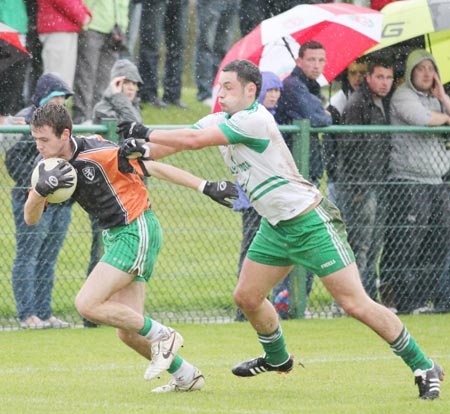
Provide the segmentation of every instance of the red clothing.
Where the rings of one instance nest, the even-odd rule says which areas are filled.
[[[371,0],[371,8],[379,11],[385,6],[397,0]]]
[[[39,34],[58,32],[80,32],[87,15],[93,18],[91,13],[82,0],[38,0],[37,3],[38,7],[37,22],[37,30]]]

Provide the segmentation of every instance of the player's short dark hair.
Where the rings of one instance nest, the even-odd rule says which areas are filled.
[[[57,137],[61,136],[64,130],[67,129],[71,132],[72,130],[72,121],[66,107],[62,105],[52,103],[48,103],[39,107],[34,111],[30,124],[32,128],[40,128],[44,126],[50,126]]]
[[[311,49],[316,49],[314,50],[321,49],[325,50],[324,46],[320,43],[316,41],[312,40],[302,44],[299,50],[298,57],[303,58],[304,54],[305,54],[306,50]]]
[[[222,70],[224,72],[236,72],[238,79],[243,86],[250,82],[254,83],[256,86],[256,98],[258,98],[261,91],[262,83],[262,76],[258,66],[251,62],[247,60],[234,60],[225,65]]]

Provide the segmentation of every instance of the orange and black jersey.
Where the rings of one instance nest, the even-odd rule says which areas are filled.
[[[146,187],[139,175],[130,173],[124,174],[118,170],[118,152],[119,148],[115,143],[105,140],[99,136],[84,137],[80,136],[72,136],[71,138],[74,149],[73,158],[69,161],[77,171],[78,179],[76,189],[72,197],[79,203],[84,210],[98,219],[101,228],[109,228],[128,224],[142,214],[142,212],[150,208]]]

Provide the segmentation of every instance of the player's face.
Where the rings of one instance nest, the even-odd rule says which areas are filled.
[[[281,91],[280,88],[275,88],[267,90],[266,94],[264,98],[263,104],[266,108],[271,109],[275,107],[281,95]]]
[[[219,79],[218,101],[222,111],[232,115],[250,106],[256,98],[256,85],[252,82],[247,83],[246,85],[242,85],[240,81],[238,80],[236,72],[221,72]]]
[[[301,68],[305,75],[309,79],[316,80],[323,72],[324,67],[326,63],[326,53],[324,49],[306,49],[302,57],[297,57],[297,65]]]
[[[374,95],[382,98],[386,96],[390,91],[392,87],[394,79],[393,72],[393,68],[386,68],[379,66],[374,68],[373,73],[368,73],[366,76],[366,80],[370,90]]]
[[[50,126],[45,125],[38,128],[31,128],[32,135],[39,153],[45,158],[50,158],[54,157],[63,158],[67,158],[67,151],[69,142],[70,134],[69,130],[65,129],[61,137],[58,137]]]
[[[436,72],[435,68],[433,64],[430,60],[425,60],[420,63],[413,68],[411,79],[413,84],[418,91],[428,93],[432,89],[433,85],[434,77]]]
[[[130,101],[133,101],[136,96],[138,89],[138,84],[132,81],[128,80],[124,80],[122,88],[123,93],[125,94]]]

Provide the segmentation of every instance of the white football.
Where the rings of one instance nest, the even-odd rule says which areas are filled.
[[[73,182],[71,186],[67,188],[60,188],[58,189],[47,197],[47,201],[50,203],[60,203],[65,201],[69,199],[75,191],[77,183],[77,174],[75,169],[70,163],[69,165],[71,169],[66,175],[73,177]],[[38,180],[39,176],[39,167],[41,163],[45,163],[45,170],[48,171],[54,168],[58,163],[65,162],[65,160],[60,158],[48,158],[46,159],[42,159],[36,166],[32,173],[31,182],[32,188],[34,188]]]

